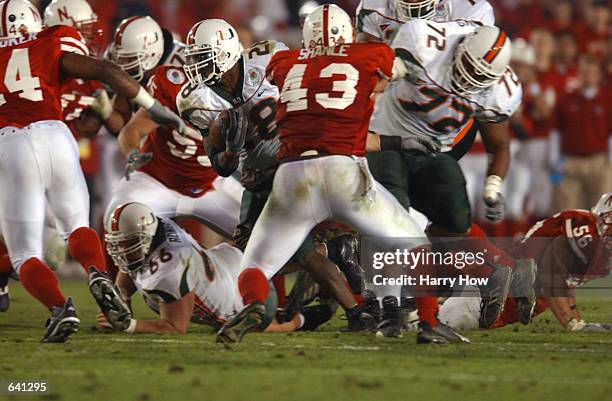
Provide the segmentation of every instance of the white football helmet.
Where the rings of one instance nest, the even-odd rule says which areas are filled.
[[[116,29],[113,42],[110,48],[110,52],[111,60],[136,80],[141,81],[144,77],[145,73],[155,68],[161,60],[164,50],[164,42],[162,30],[158,23],[149,16],[135,16],[123,20]]]
[[[157,230],[159,222],[152,210],[144,204],[137,202],[131,202],[125,204],[119,205],[113,212],[106,223],[106,230],[105,239],[107,252],[112,258],[114,262],[121,271],[128,273],[133,273],[143,268],[144,262],[150,250],[153,238]]]
[[[0,2],[0,37],[19,37],[24,36],[30,33],[38,32],[42,30],[42,19],[36,7],[26,0],[8,0]]]
[[[401,21],[406,21],[413,19],[424,19],[431,20],[435,15],[436,8],[440,0],[394,0],[397,15]]]
[[[592,209],[591,211],[597,220],[597,226],[599,234],[606,242],[608,249],[612,251],[611,246],[612,248],[612,192],[608,192],[603,195]]]
[[[187,45],[185,49],[186,61],[183,68],[191,84],[196,85],[202,84],[212,85],[218,82],[225,72],[229,71],[239,60],[242,50],[237,31],[226,21],[219,19],[208,19],[199,22],[192,27],[187,36]]]
[[[501,78],[508,66],[511,56],[511,43],[504,31],[494,26],[480,26],[474,31],[468,34],[458,46],[454,56],[453,65],[451,69],[451,89],[459,95],[464,95],[477,93],[489,87]]]
[[[304,47],[308,48],[319,47],[332,47],[344,43],[351,43],[353,40],[353,29],[350,16],[341,8],[332,4],[325,4],[317,7],[306,17],[302,31]]]
[[[97,55],[102,45],[103,30],[95,28],[99,19],[86,0],[54,0],[45,8],[44,15],[44,22],[46,27],[50,27],[58,25],[66,25],[75,27],[82,35],[92,55]]]

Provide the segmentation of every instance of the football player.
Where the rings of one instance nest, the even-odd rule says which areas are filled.
[[[573,290],[578,286],[596,278],[604,278],[609,276],[612,268],[612,192],[603,195],[591,211],[577,210],[564,211],[535,224],[524,237],[516,243],[511,251],[512,255],[521,259],[529,258],[537,263],[538,269],[536,285],[538,296],[534,311],[536,315],[550,309],[563,327],[570,331],[591,331],[612,330],[612,324],[586,323],[576,305]],[[477,318],[475,318],[474,307],[480,301],[476,298],[450,298],[440,308],[440,318],[457,329],[466,330],[477,328]],[[508,298],[503,312],[492,327],[497,328],[520,321],[517,304],[514,298]]]
[[[137,291],[142,294],[149,307],[161,316],[156,320],[131,320],[125,331],[129,333],[185,333],[190,322],[206,324],[218,329],[244,307],[238,288],[237,281],[241,271],[242,251],[224,242],[211,249],[204,249],[188,234],[171,220],[156,216],[151,208],[139,202],[130,202],[115,209],[106,230],[107,250],[121,271],[117,279],[117,284],[126,302]],[[276,295],[272,289],[266,300],[266,317],[259,326],[262,331],[285,332],[303,328],[313,329],[324,321],[317,321],[315,316],[308,314],[298,314],[288,323],[278,324],[274,319],[276,311]],[[98,315],[98,323],[104,327],[112,328],[103,315]]]
[[[487,0],[361,0],[357,6],[356,19],[357,41],[380,41],[389,44],[404,22],[414,19],[422,19],[440,22],[456,20],[460,19],[477,21],[485,25],[494,25],[495,19],[493,8]]]
[[[335,5],[323,5],[316,8],[305,20],[303,31],[304,49],[281,51],[272,56],[264,74],[280,89],[277,119],[281,145],[277,156],[280,163],[273,182],[272,190],[247,244],[242,264],[244,268],[238,280],[239,289],[246,307],[218,331],[217,342],[238,342],[263,320],[265,309],[263,304],[268,294],[267,279],[273,276],[290,258],[315,225],[326,220],[337,220],[345,222],[389,248],[418,249],[429,246],[425,234],[407,212],[388,191],[373,179],[365,160],[367,125],[373,106],[371,95],[381,92],[392,73],[394,58],[392,49],[381,43],[353,43],[353,28],[348,14]],[[430,340],[420,332],[418,341]],[[457,341],[468,341],[457,334]]]
[[[474,250],[495,247],[489,240],[471,234],[471,218],[464,178],[457,160],[463,154],[452,147],[461,142],[476,121],[487,150],[492,156],[484,191],[488,219],[499,221],[503,215],[504,205],[501,187],[509,162],[509,142],[508,119],[517,109],[521,100],[521,87],[514,73],[508,66],[510,55],[510,39],[499,28],[466,21],[456,21],[443,23],[414,19],[403,24],[392,43],[399,61],[397,73],[405,79],[399,80],[377,99],[377,104],[369,129],[380,136],[375,136],[382,150],[394,150],[395,158],[389,158],[375,170],[375,177],[394,189],[394,193],[404,205],[408,204],[426,215],[431,222],[428,234],[439,237],[471,236],[470,240],[461,243],[462,250]],[[483,301],[481,327],[489,327],[501,312],[510,286],[521,286],[519,270],[512,279],[512,262],[501,264],[488,257],[486,265],[470,267],[472,274],[489,278],[487,285],[482,287]],[[377,165],[382,160],[372,159],[370,164]],[[442,153],[452,149],[451,154]]]
[[[111,44],[107,50],[107,55],[109,59],[143,85],[147,83],[156,66],[167,65],[181,67],[184,63],[184,43],[175,40],[170,32],[162,27],[150,16],[134,16],[121,21],[117,27]],[[117,135],[122,127],[131,117],[134,110],[126,99],[116,95],[113,99],[113,108],[122,115],[122,120],[111,130],[112,134]]]
[[[74,138],[63,122],[60,102],[61,88],[69,78],[93,79],[100,80],[135,103],[148,109],[159,123],[177,125],[182,132],[185,125],[181,119],[154,99],[130,77],[113,64],[88,57],[88,50],[77,30],[66,26],[57,26],[41,31],[41,18],[34,6],[26,0],[8,0],[0,3],[0,11],[2,46],[0,50],[0,72],[4,77],[0,92],[0,183],[3,189],[0,193],[0,224],[12,265],[25,289],[52,312],[43,337],[44,342],[62,342],[78,329],[79,322],[71,298],[66,299],[59,288],[56,276],[42,260],[42,236],[46,205],[53,211],[58,229],[67,240],[70,255],[82,265],[89,277],[89,288],[96,301],[108,319],[119,325],[129,317],[129,310],[104,272],[105,268],[100,241],[95,231],[89,228],[89,206],[87,188],[79,164],[78,152]]]
[[[186,51],[187,61],[184,68],[190,82],[177,96],[177,106],[183,117],[203,133],[205,147],[213,168],[222,176],[228,176],[240,169],[241,182],[245,188],[242,199],[240,222],[234,238],[238,246],[243,250],[248,241],[253,227],[261,212],[270,192],[272,180],[278,164],[275,156],[280,146],[275,120],[278,89],[265,78],[265,68],[273,54],[287,47],[283,43],[269,41],[261,42],[243,51],[235,29],[223,20],[212,19],[202,21],[195,25],[188,34]],[[315,277],[319,283],[329,290],[346,310],[350,330],[360,330],[364,328],[360,319],[361,309],[344,284],[343,279],[332,262],[322,255],[333,256],[323,246],[315,245],[310,236],[293,259]],[[227,119],[222,121],[219,136],[215,137],[209,130],[211,123],[219,117],[221,112],[227,113]],[[334,261],[339,266],[347,265],[347,260],[337,251]]]
[[[159,126],[146,111],[142,109],[135,113],[125,127],[121,130],[118,140],[120,148],[127,159],[125,176],[114,189],[112,198],[106,209],[105,222],[109,219],[117,205],[135,201],[145,202],[158,216],[170,218],[181,216],[192,216],[202,220],[227,238],[231,238],[238,221],[240,210],[240,197],[242,190],[237,180],[219,177],[212,167],[203,145],[201,133],[189,127],[183,136],[174,130]],[[164,105],[176,111],[176,97],[187,82],[185,74],[181,68],[170,66],[159,66],[151,76],[148,86],[149,92]],[[143,137],[147,138],[141,150],[140,144]],[[187,84],[184,90],[192,90]]]

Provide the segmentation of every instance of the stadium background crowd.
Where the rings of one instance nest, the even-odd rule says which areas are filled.
[[[509,236],[526,231],[535,221],[561,210],[573,208],[587,209],[594,205],[601,193],[612,190],[612,130],[610,86],[612,75],[612,47],[610,2],[599,0],[500,0],[491,2],[495,11],[497,24],[505,30],[514,41],[513,65],[523,84],[524,98],[520,111],[512,118],[513,140],[512,148],[513,158],[505,192],[508,208],[506,220],[495,227],[482,222],[490,235]],[[181,40],[195,22],[208,18],[222,18],[238,28],[241,41],[245,47],[258,40],[267,39],[281,40],[291,46],[300,46],[299,11],[304,1],[286,0],[88,0],[96,12],[107,43],[111,40],[116,25],[125,17],[136,15],[150,15]],[[92,223],[99,222],[113,185],[120,176],[125,160],[113,150],[114,139],[103,133],[96,138],[79,138],[83,169],[90,182],[93,210]],[[477,143],[462,161],[477,221],[483,221],[479,186],[484,183],[486,155],[482,146]],[[357,0],[325,1],[339,5],[353,15],[358,4]],[[49,0],[36,1],[42,11]]]

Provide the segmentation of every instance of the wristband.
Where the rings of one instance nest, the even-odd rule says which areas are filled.
[[[144,108],[148,110],[152,107],[155,102],[155,99],[142,87],[141,86],[136,96],[130,100],[133,102],[133,103]]]
[[[501,186],[503,182],[502,178],[496,175],[489,175],[486,179],[485,183],[484,192],[484,199],[494,199],[498,196],[496,195],[501,192]]]
[[[133,334],[135,333],[137,324],[137,320],[135,319],[131,319],[128,327],[125,331],[126,333]]]
[[[398,136],[379,135],[380,145],[381,151],[392,150],[401,150],[402,140],[403,139],[399,136]]]
[[[585,321],[583,320],[577,320],[573,318],[566,324],[566,329],[570,331],[579,331],[583,329],[586,325]]]

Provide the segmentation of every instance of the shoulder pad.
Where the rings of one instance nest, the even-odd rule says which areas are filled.
[[[63,25],[58,25],[44,30],[38,34],[38,38],[51,37],[59,38],[60,44],[60,50],[64,52],[70,52],[86,56],[89,56],[89,51],[80,32],[74,27]]]
[[[522,87],[516,75],[512,69],[508,67],[503,77],[489,89],[485,91],[481,94],[477,94],[474,98],[475,103],[477,103],[479,107],[475,114],[477,120],[483,122],[501,122],[511,117],[518,109],[522,100]]]

